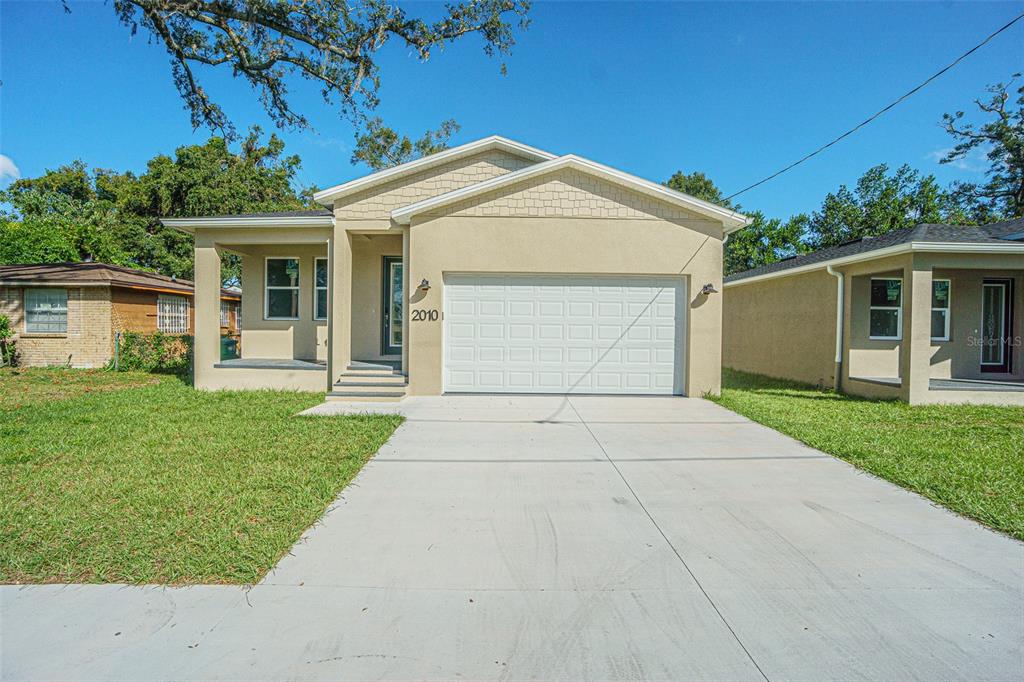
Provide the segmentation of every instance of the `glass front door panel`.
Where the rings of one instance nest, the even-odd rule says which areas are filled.
[[[1000,365],[1004,364],[1005,338],[1005,310],[1006,284],[984,284],[983,289],[983,306],[981,343],[982,347],[982,365]]]
[[[404,312],[403,264],[401,258],[396,256],[384,256],[382,266],[381,349],[382,355],[400,355],[402,351],[402,345],[404,341],[404,326],[403,322]]]
[[[389,303],[390,307],[389,316],[390,321],[389,342],[392,347],[401,347],[403,339],[403,264],[399,262],[391,262],[390,267],[390,273],[389,278],[390,288]]]

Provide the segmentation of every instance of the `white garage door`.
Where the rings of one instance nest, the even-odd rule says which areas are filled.
[[[682,359],[684,355],[684,304],[687,299],[682,278],[490,275],[449,275],[445,277],[444,350],[445,391],[462,392],[669,394],[682,393]]]

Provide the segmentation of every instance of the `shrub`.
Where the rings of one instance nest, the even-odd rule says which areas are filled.
[[[147,334],[136,332],[122,332],[120,338],[116,367],[121,371],[144,371],[156,373],[187,374],[191,369],[192,361],[193,339],[191,335],[170,335],[161,333]]]
[[[18,362],[18,353],[16,347],[16,343],[13,339],[14,333],[12,326],[8,317],[0,314],[0,366],[16,366]]]

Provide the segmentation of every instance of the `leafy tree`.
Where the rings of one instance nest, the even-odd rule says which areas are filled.
[[[778,261],[782,258],[806,251],[806,247],[801,240],[808,219],[803,215],[795,216],[787,221],[766,218],[761,211],[745,212],[753,220],[750,225],[730,235],[724,250],[724,271],[726,275]],[[732,204],[710,178],[700,171],[687,174],[677,170],[665,184],[669,188],[730,209],[740,211],[740,207]]]
[[[508,54],[514,44],[513,25],[526,28],[529,0],[467,0],[446,4],[439,18],[431,21],[408,15],[404,9],[387,0],[215,0],[114,0],[113,6],[121,22],[135,34],[141,26],[167,48],[173,79],[196,128],[204,125],[231,139],[234,127],[219,105],[201,83],[199,67],[230,68],[234,77],[245,79],[253,88],[270,118],[280,127],[310,127],[307,116],[293,108],[289,99],[289,78],[314,82],[326,104],[339,107],[341,114],[360,127],[378,105],[382,74],[376,55],[393,37],[424,61],[450,43],[475,33],[482,38],[485,55]]]
[[[688,174],[677,170],[664,184],[671,189],[720,206],[730,209],[734,208],[730,201],[724,198],[720,190],[711,179],[702,172],[698,171]]]
[[[943,115],[942,125],[957,141],[955,147],[942,159],[941,163],[950,163],[963,158],[975,149],[985,150],[989,164],[986,183],[955,182],[953,190],[956,197],[973,205],[975,212],[982,221],[1024,217],[1024,85],[1016,88],[1016,103],[1011,103],[1011,90],[1014,79],[1021,77],[1018,72],[1008,84],[999,83],[986,89],[991,95],[987,101],[975,100],[977,108],[991,119],[980,125],[964,123],[964,111]]]
[[[753,220],[750,225],[730,235],[725,247],[724,260],[724,273],[728,275],[779,261],[785,258],[807,252],[810,248],[801,240],[807,228],[808,218],[805,214],[799,214],[784,221],[777,218],[768,218],[760,211],[752,211],[745,214]]]
[[[891,174],[886,164],[879,164],[865,172],[852,190],[843,184],[837,192],[827,195],[820,209],[813,212],[807,224],[809,244],[815,249],[836,245],[867,236],[877,236],[894,230],[928,222],[960,222],[965,217],[954,198],[947,192],[941,189],[931,175],[925,176],[905,164]]]
[[[0,192],[0,200],[11,207],[0,211],[0,263],[22,263],[76,261],[94,258],[117,264],[126,264],[130,261],[115,236],[116,222],[111,201],[97,200],[84,164],[77,163],[47,172],[42,178],[17,180],[7,191]]]
[[[375,171],[405,163],[418,157],[427,156],[447,149],[449,137],[460,130],[459,124],[453,119],[445,120],[437,131],[427,131],[416,143],[385,125],[379,117],[368,121],[367,132],[358,135],[355,150],[351,158],[353,164],[362,162]]]
[[[301,161],[298,156],[284,156],[284,143],[273,134],[264,144],[259,128],[251,129],[235,154],[223,138],[213,137],[203,144],[179,147],[174,156],[158,155],[149,161],[145,173],[137,175],[106,170],[90,170],[80,160],[46,173],[40,177],[16,181],[8,190],[0,193],[0,201],[9,203],[12,209],[0,214],[0,263],[54,262],[90,259],[141,268],[172,276],[191,278],[193,266],[193,243],[190,236],[160,225],[159,218],[301,209],[306,205],[291,185]],[[226,257],[224,272],[226,282],[238,282],[238,259]]]

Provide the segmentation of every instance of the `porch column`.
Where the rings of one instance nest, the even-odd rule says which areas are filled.
[[[403,276],[402,289],[403,295],[402,316],[402,355],[401,366],[402,372],[408,375],[409,347],[408,339],[409,335],[409,328],[410,302],[412,295],[410,288],[410,248],[409,227],[405,225],[402,229],[402,268]]]
[[[329,269],[328,309],[328,379],[330,387],[347,368],[351,361],[351,313],[352,291],[352,256],[351,237],[343,225],[336,225],[328,247]]]
[[[193,365],[194,387],[199,388],[206,388],[209,374],[220,359],[220,311],[221,263],[219,250],[210,237],[197,233],[194,252],[194,330]]]
[[[931,357],[931,310],[932,288],[932,265],[919,255],[913,255],[908,260],[903,273],[903,330],[900,350],[901,398],[911,404],[925,402],[929,388]]]

